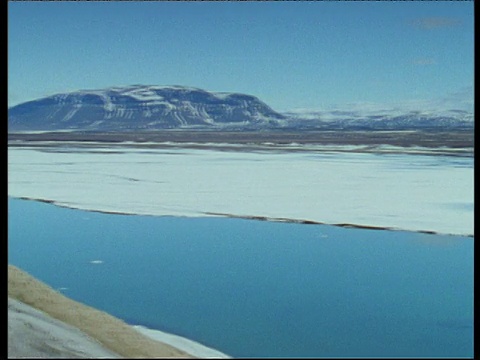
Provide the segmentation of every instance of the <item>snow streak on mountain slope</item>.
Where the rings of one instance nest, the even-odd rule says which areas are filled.
[[[9,131],[30,130],[127,130],[206,127],[225,127],[230,128],[250,126],[268,127],[281,125],[284,121],[284,116],[274,111],[254,96],[234,93],[215,93],[196,88],[179,86],[154,86],[132,85],[134,86],[116,87],[99,90],[78,91],[64,94],[60,94],[17,105],[9,109]]]

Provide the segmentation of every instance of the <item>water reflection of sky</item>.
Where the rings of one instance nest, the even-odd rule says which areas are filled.
[[[168,331],[194,339],[236,357],[467,357],[472,356],[473,338],[473,239],[459,236],[435,235],[401,231],[350,229],[324,225],[309,225],[223,218],[188,218],[114,215],[67,209],[39,202],[9,199],[8,230],[8,262],[20,267],[55,288],[68,288],[68,296],[105,311],[130,322]]]

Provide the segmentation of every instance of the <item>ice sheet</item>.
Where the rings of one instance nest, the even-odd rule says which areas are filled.
[[[116,147],[111,151],[91,144],[90,148],[60,147],[48,152],[27,148],[8,148],[8,192],[10,196],[49,200],[67,206],[91,210],[136,214],[190,216],[204,216],[209,213],[316,221],[331,224],[354,224],[453,234],[473,235],[473,158],[464,157],[399,154],[343,153],[317,151],[287,152],[252,152],[173,148],[169,149],[142,149]]]

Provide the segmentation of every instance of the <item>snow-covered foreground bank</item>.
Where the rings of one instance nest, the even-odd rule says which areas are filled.
[[[150,358],[165,357],[184,358],[188,355],[200,358],[230,358],[228,355],[186,338],[141,326],[129,326],[121,320],[66,297],[17,267],[8,265],[8,287],[9,291],[8,306],[8,358],[125,358],[137,357]]]
[[[330,224],[352,224],[452,234],[473,235],[473,158],[435,155],[348,153],[321,151],[287,152],[251,152],[172,148],[157,149],[113,148],[97,147],[93,144],[89,148],[64,147],[37,149],[22,147],[8,148],[8,192],[10,196],[47,200],[71,207],[90,210],[136,214],[188,216],[203,216],[212,213],[236,216],[278,218],[315,221]]]

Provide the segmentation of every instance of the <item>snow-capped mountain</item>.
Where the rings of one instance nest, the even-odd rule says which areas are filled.
[[[128,131],[156,129],[182,129],[245,130],[283,129],[295,131],[320,129],[335,130],[343,129],[366,130],[474,129],[474,111],[467,109],[444,108],[445,100],[439,104],[417,104],[413,107],[379,108],[368,108],[349,107],[318,111],[301,110],[278,113],[254,96],[236,93],[209,92],[201,89],[181,86],[154,86],[134,85],[96,90],[86,90],[54,95],[33,101],[26,102],[9,108],[8,122],[9,132],[24,131],[56,131],[60,130],[103,131]]]
[[[134,86],[116,87],[99,90],[79,91],[56,95],[20,104],[9,109],[9,131],[36,130],[128,130],[209,127],[232,128],[281,126],[285,121],[285,117],[278,113],[254,96],[236,93],[215,93],[196,88],[179,86],[154,86],[132,85]]]
[[[398,110],[368,111],[359,111],[354,109],[346,110],[306,111],[292,111],[283,113],[289,120],[289,126],[298,129],[328,129],[335,130],[339,129],[364,130],[409,130],[432,129],[473,129],[474,125],[474,117],[472,112],[454,109],[448,110],[426,111],[408,109]]]

